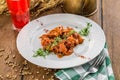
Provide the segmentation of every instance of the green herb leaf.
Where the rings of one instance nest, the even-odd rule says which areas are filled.
[[[88,23],[87,22],[87,26],[80,31],[79,30],[79,34],[81,34],[83,36],[88,36],[89,32],[90,32],[89,29],[91,26],[92,28],[92,24]]]
[[[40,50],[39,48],[33,56],[34,57],[40,56],[47,57],[45,56],[49,55],[49,51],[45,50],[44,51],[41,47]]]
[[[67,35],[63,36],[64,39],[68,39],[66,38],[68,37],[76,32],[75,30],[71,30]]]
[[[53,42],[52,45],[53,46],[55,46],[61,41],[63,40],[58,36],[59,37],[55,37]]]
[[[46,48],[47,51],[49,51],[51,47],[50,43]]]
[[[62,40],[59,36],[55,38],[56,43],[57,42],[62,41]]]
[[[69,33],[69,35],[71,35],[75,33],[76,31],[75,30],[71,30]]]
[[[56,46],[57,45],[57,41],[54,40],[53,44],[52,42],[52,46]]]

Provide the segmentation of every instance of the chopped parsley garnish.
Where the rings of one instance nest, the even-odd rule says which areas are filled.
[[[55,37],[53,42],[52,45],[53,46],[55,46],[61,41],[63,40],[58,36],[59,37]]]
[[[40,50],[39,48],[33,56],[34,57],[40,56],[47,57],[45,56],[49,55],[49,51],[47,50],[43,50],[41,47]]]
[[[59,42],[63,40],[58,36],[59,37],[55,37],[54,41]]]
[[[63,36],[64,39],[68,39],[66,38],[68,37],[76,32],[75,30],[71,30],[67,35]]]
[[[71,30],[68,35],[69,36],[75,33],[76,31],[75,30]]]
[[[90,32],[89,29],[91,26],[92,28],[92,24],[88,23],[87,22],[87,26],[81,30],[79,32],[80,35],[84,36],[88,36],[89,32]]]

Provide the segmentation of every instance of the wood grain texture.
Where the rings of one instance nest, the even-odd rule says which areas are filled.
[[[21,68],[23,67],[22,63],[24,59],[19,55],[16,47],[16,37],[18,33],[17,33],[12,29],[11,22],[9,17],[0,15],[0,48],[1,50],[4,49],[2,50],[4,51],[0,51],[0,56],[1,54],[0,59],[0,76],[3,76],[1,77],[0,78],[0,80],[14,80],[18,79],[16,80],[21,80],[21,74],[19,73]]]
[[[120,0],[114,0],[116,1],[112,0],[103,0],[102,5],[103,3],[103,28],[105,32],[109,48],[110,56],[112,61],[113,69],[115,74],[116,80],[120,80]]]
[[[101,27],[101,1],[99,0],[97,0],[97,12],[93,15],[89,17],[87,17],[91,19],[100,25]]]

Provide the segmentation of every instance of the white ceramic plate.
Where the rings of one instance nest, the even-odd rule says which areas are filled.
[[[67,68],[74,67],[80,65],[81,65],[95,58],[100,52],[103,48],[105,43],[105,36],[103,31],[100,26],[93,21],[84,17],[76,15],[70,14],[51,14],[53,15],[49,15],[41,17],[33,21],[32,21],[23,28],[19,33],[17,39],[17,47],[19,52],[24,58],[32,63],[43,67],[52,68],[57,68],[55,69],[63,68]],[[91,23],[92,25],[91,29],[90,27],[90,32],[89,36],[85,37],[82,37],[85,39],[83,43],[74,48],[75,53],[72,53],[72,55],[63,57],[62,58],[58,58],[55,54],[52,53],[45,58],[41,57],[33,57],[34,51],[35,51],[41,47],[43,47],[40,44],[40,38],[39,40],[40,35],[44,34],[45,32],[45,30],[50,30],[60,25],[65,26],[69,26],[73,28],[77,31],[79,31],[86,26],[87,22]],[[85,57],[85,58],[80,57],[76,56],[77,55],[81,55]],[[76,55],[75,54],[76,52]]]

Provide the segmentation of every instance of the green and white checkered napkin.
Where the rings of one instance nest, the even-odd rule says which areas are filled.
[[[90,74],[87,76],[86,77],[84,80],[115,80],[112,68],[110,58],[108,52],[108,48],[107,50],[106,45],[103,52],[105,55],[106,53],[106,58],[103,64],[100,66],[99,71],[93,74]],[[72,68],[59,70],[56,74],[55,72],[55,75],[58,79],[63,80],[79,80],[80,78],[80,76],[82,76],[90,66],[90,65],[93,61],[90,62],[85,64],[84,65]]]

